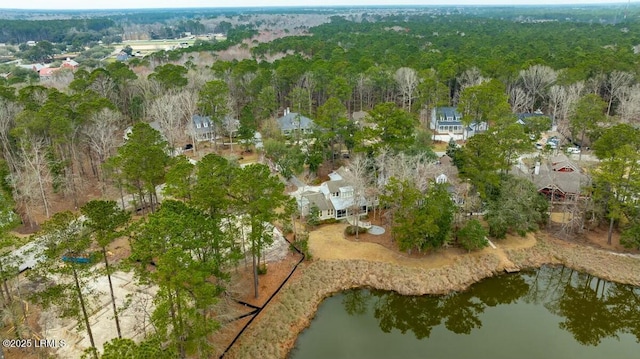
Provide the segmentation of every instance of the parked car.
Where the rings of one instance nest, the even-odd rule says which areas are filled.
[[[183,150],[192,150],[193,148],[193,144],[189,144],[191,143],[187,144],[183,147]]]
[[[568,147],[566,151],[570,154],[577,154],[581,153],[581,152],[580,148],[576,147]]]

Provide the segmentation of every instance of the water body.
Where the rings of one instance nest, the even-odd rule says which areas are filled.
[[[500,276],[483,280],[464,292],[456,292],[442,296],[403,296],[392,292],[362,289],[351,290],[334,295],[323,302],[309,328],[302,333],[290,355],[291,359],[427,358],[450,359],[475,358],[507,359],[552,358],[567,359],[640,358],[640,288],[610,282],[563,267],[544,267],[538,270]]]

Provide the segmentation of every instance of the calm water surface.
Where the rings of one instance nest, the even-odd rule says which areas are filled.
[[[299,336],[295,348],[290,354],[290,359],[389,358],[428,358],[451,359],[472,358],[511,359],[515,358],[604,359],[640,358],[640,288],[610,282],[562,267],[544,267],[538,270],[489,278],[472,286],[469,291],[440,296],[402,296],[391,292],[361,289],[343,292],[323,301],[310,327]]]

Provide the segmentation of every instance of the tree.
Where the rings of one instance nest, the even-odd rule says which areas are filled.
[[[207,219],[205,213],[182,202],[166,200],[158,211],[142,222],[133,232],[131,260],[139,280],[146,282],[150,281],[158,286],[158,291],[154,298],[155,308],[151,318],[160,342],[166,343],[165,350],[168,357],[184,358],[196,354],[200,357],[207,357],[211,355],[211,349],[208,338],[218,326],[217,322],[211,318],[211,310],[219,295],[223,292],[228,276],[224,270],[228,264],[227,259],[236,252],[230,250],[232,243],[227,236],[219,237],[218,223]],[[149,264],[154,266],[153,271],[148,268]]]
[[[191,96],[190,91],[185,90],[178,92],[168,92],[155,99],[150,105],[147,110],[147,117],[152,120],[158,123],[161,131],[168,144],[171,151],[175,151],[178,140],[185,131],[187,121],[192,120],[189,115],[191,111],[188,107],[190,101],[185,101],[183,98]]]
[[[455,152],[454,162],[460,171],[460,176],[469,180],[481,197],[486,199],[489,195],[492,189],[497,187],[501,181],[498,172],[502,169],[506,161],[498,145],[496,136],[485,132],[476,135],[469,139],[466,144],[462,149]]]
[[[89,266],[79,259],[86,257],[90,244],[90,238],[83,233],[81,222],[69,211],[57,213],[49,220],[42,225],[42,238],[44,242],[44,249],[37,257],[39,264],[29,274],[34,281],[43,281],[47,284],[34,293],[34,299],[40,304],[47,308],[53,305],[59,309],[60,316],[74,318],[77,322],[79,327],[84,327],[89,338],[91,346],[94,350],[93,357],[97,358],[93,334],[89,319],[90,305],[93,292],[86,282],[91,273]],[[64,266],[60,263],[63,258],[67,258]],[[71,279],[71,284],[67,281]]]
[[[256,136],[257,128],[257,122],[255,117],[254,117],[252,105],[245,105],[240,113],[239,122],[239,126],[237,132],[237,136],[242,144],[245,151],[249,150],[251,144],[253,144],[254,138]]]
[[[414,69],[406,67],[401,67],[396,71],[394,75],[394,79],[397,83],[399,87],[402,94],[402,106],[404,110],[411,111],[412,107],[413,100],[415,96],[414,94],[418,86],[419,82],[417,73]]]
[[[463,122],[466,127],[473,123],[478,124],[483,122],[494,123],[511,112],[506,92],[503,84],[499,81],[495,79],[478,85],[468,87],[461,91],[457,109],[463,116]]]
[[[505,237],[508,232],[513,231],[523,237],[527,232],[537,230],[540,223],[546,222],[548,203],[531,182],[526,179],[509,176],[500,182],[499,193],[496,198],[489,203],[485,217],[489,227],[489,233],[492,237],[500,239]]]
[[[93,200],[85,204],[80,210],[86,218],[84,225],[92,231],[96,242],[101,250],[108,280],[114,317],[118,338],[122,338],[121,330],[111,277],[112,268],[111,270],[107,254],[107,246],[112,243],[114,239],[123,234],[118,230],[130,220],[130,214],[117,206],[116,202],[112,201]]]
[[[156,67],[153,74],[149,75],[149,79],[157,81],[165,90],[174,89],[178,89],[184,87],[188,84],[188,80],[184,76],[187,74],[188,70],[183,66],[171,64],[167,64]]]
[[[277,169],[284,178],[288,179],[301,172],[304,168],[305,157],[299,146],[288,146],[283,142],[271,139],[264,140],[264,148],[265,156],[272,160]]]
[[[614,70],[610,73],[607,81],[609,93],[609,98],[607,108],[607,116],[610,116],[613,102],[615,98],[619,101],[622,101],[624,92],[627,88],[633,84],[634,78],[633,74],[627,72]]]
[[[99,178],[103,184],[102,187],[103,195],[105,191],[105,179],[101,169],[106,160],[110,156],[120,140],[117,136],[113,136],[119,128],[118,126],[122,119],[121,114],[108,108],[104,108],[91,116],[88,123],[84,126],[83,131],[85,136],[85,140],[89,147],[98,157],[98,168],[100,172]]]
[[[515,121],[515,118],[510,118],[508,117],[503,119],[489,130],[489,135],[493,137],[500,152],[499,160],[500,159],[504,161],[500,167],[501,171],[508,173],[513,163],[517,159],[520,154],[529,150],[531,146],[531,142],[524,130],[524,127]]]
[[[527,69],[521,70],[519,74],[521,82],[527,93],[533,100],[529,102],[533,106],[541,106],[543,105],[539,102],[544,99],[546,95],[546,90],[558,79],[558,73],[550,67],[543,65],[533,65]],[[534,108],[529,108],[529,112],[533,112]]]
[[[20,262],[11,251],[15,245],[15,237],[8,232],[20,223],[17,216],[13,209],[13,203],[8,193],[0,188],[0,278],[1,284],[0,293],[7,318],[14,331],[17,338],[20,339],[24,337],[24,326],[18,317],[19,313],[16,309],[16,304],[9,288],[9,282],[20,274],[16,263]],[[22,311],[23,317],[26,317],[25,309],[20,303],[20,311]]]
[[[276,99],[276,89],[272,86],[268,86],[263,88],[262,88],[257,97],[256,102],[256,106],[258,117],[258,119],[263,120],[275,116],[278,106]]]
[[[343,132],[342,130],[347,127],[348,120],[346,116],[347,110],[339,99],[335,97],[330,97],[323,105],[318,108],[318,115],[315,123],[322,129],[321,136],[329,143],[330,155],[332,166],[332,168],[335,168],[335,158],[336,150],[335,145],[341,141]]]
[[[416,186],[407,180],[399,181],[393,176],[385,187],[385,194],[380,196],[381,202],[388,206],[391,219],[392,233],[399,246],[400,250],[410,252],[414,250],[422,251],[443,246],[449,239],[454,216],[455,207],[444,185],[433,184],[428,188],[426,193],[422,194]]]
[[[206,83],[199,93],[198,107],[201,113],[206,116],[209,116],[214,127],[214,142],[217,146],[217,139],[218,135],[217,131],[222,125],[224,119],[229,113],[228,106],[227,108],[229,91],[228,85],[224,81],[214,80]]]
[[[167,144],[162,138],[159,132],[146,123],[138,123],[133,127],[132,131],[124,145],[118,148],[117,155],[109,159],[109,164],[116,168],[120,169],[122,177],[127,188],[137,193],[139,198],[139,203],[144,209],[146,202],[145,197],[145,193],[149,195],[149,204],[153,213],[157,202],[157,192],[156,187],[164,181],[167,166],[169,162],[169,157],[166,152],[167,148]]]
[[[353,188],[353,201],[349,209],[355,218],[355,238],[359,239],[360,221],[360,216],[364,205],[368,204],[368,188],[372,181],[370,177],[370,173],[373,166],[371,159],[361,154],[359,154],[352,158],[347,167],[345,173],[345,180],[349,182]]]
[[[318,206],[314,204],[309,208],[309,212],[306,218],[306,223],[308,226],[315,227],[320,224],[320,218],[321,212],[318,207]]]
[[[164,193],[178,199],[188,200],[190,199],[195,181],[195,175],[194,171],[195,165],[190,162],[189,159],[184,156],[178,156],[173,159],[172,163],[168,169],[165,179],[166,179]]]
[[[293,108],[295,112],[308,116],[311,115],[309,111],[311,107],[310,98],[308,90],[304,88],[300,87],[295,87],[289,94],[287,99],[291,104],[291,108]]]
[[[376,105],[369,113],[367,121],[371,123],[375,124],[375,128],[365,128],[362,133],[358,134],[360,145],[363,150],[371,151],[375,153],[379,152],[381,148],[386,147],[395,152],[404,151],[413,145],[415,141],[415,132],[416,120],[411,114],[399,108],[394,103],[388,102]]]
[[[465,224],[465,226],[460,229],[457,234],[457,238],[459,242],[463,248],[469,251],[481,249],[487,246],[488,244],[486,237],[489,233],[487,231],[477,219],[472,219]]]
[[[640,174],[640,167],[638,163],[640,159],[640,131],[632,126],[625,124],[620,124],[604,130],[603,134],[593,145],[595,153],[601,160],[597,171],[594,171],[594,196],[596,200],[604,205],[606,215],[609,219],[608,243],[611,244],[614,223],[626,217],[631,223],[627,237],[633,234],[636,216],[635,197],[640,190],[640,183],[637,178]]]
[[[263,250],[273,242],[273,231],[272,226],[275,221],[284,221],[289,220],[296,207],[295,201],[284,192],[284,184],[276,177],[271,175],[267,166],[259,164],[251,164],[240,170],[233,186],[233,196],[241,213],[246,214],[251,228],[250,238],[253,261],[254,291],[255,297],[258,298],[258,269]]]
[[[580,145],[584,147],[584,141],[585,135],[597,129],[598,125],[606,119],[605,114],[605,110],[607,105],[598,95],[592,94],[587,94],[579,99],[575,106],[573,113],[570,119],[570,124],[573,136],[580,136]],[[581,160],[581,152],[578,159]]]

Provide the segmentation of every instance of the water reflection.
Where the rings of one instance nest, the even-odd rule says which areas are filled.
[[[382,331],[388,333],[395,329],[403,333],[412,332],[417,339],[428,338],[433,328],[442,324],[450,331],[459,334],[470,334],[475,329],[482,327],[481,315],[487,307],[492,307],[519,302],[541,304],[551,313],[559,317],[559,327],[572,334],[576,341],[583,345],[597,346],[605,337],[617,338],[622,334],[632,334],[640,343],[640,288],[617,284],[562,267],[544,267],[539,270],[491,278],[475,285],[467,292],[457,292],[444,296],[404,296],[391,292],[372,290],[353,290],[345,292],[342,302],[348,315],[364,315],[371,309]]]

